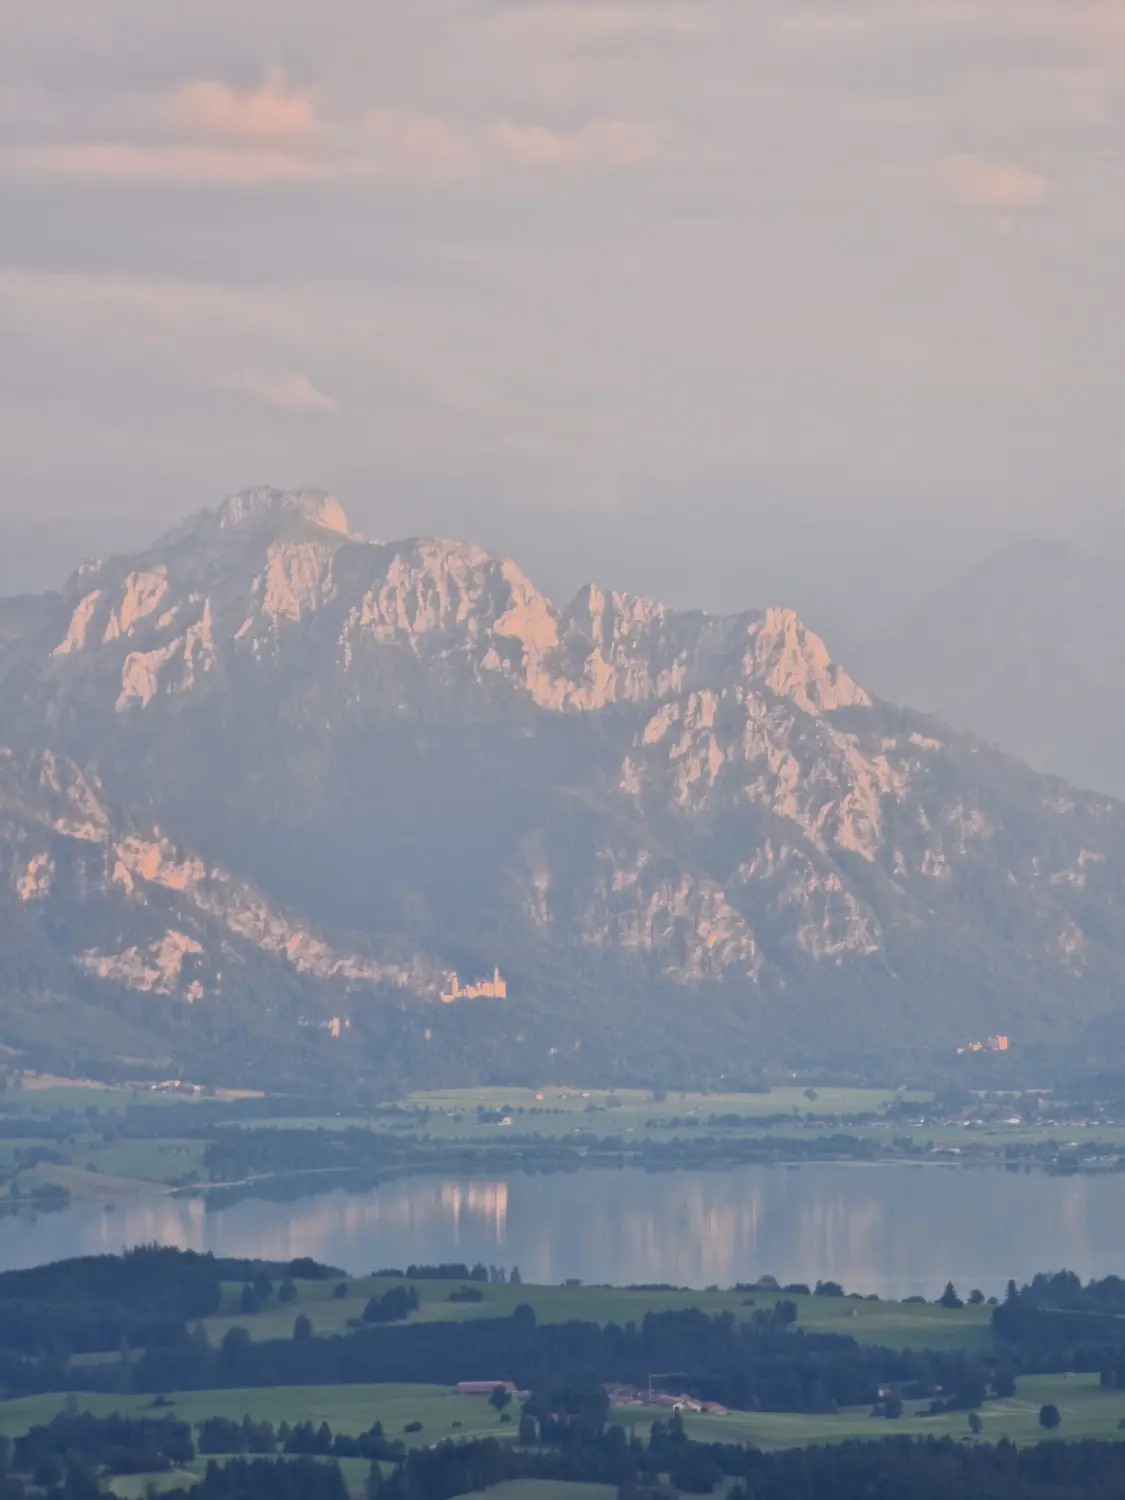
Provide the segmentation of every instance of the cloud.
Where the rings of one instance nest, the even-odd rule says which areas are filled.
[[[310,98],[289,89],[281,75],[273,74],[258,89],[241,92],[219,81],[201,80],[185,85],[167,104],[165,113],[170,123],[183,132],[231,142],[277,143],[298,141],[315,135],[321,128],[313,102]]]
[[[389,110],[372,113],[365,122],[368,166],[372,170],[412,176],[460,176],[474,174],[483,164],[477,145],[470,132],[459,129],[439,117]]]
[[[518,125],[505,121],[491,126],[486,133],[488,140],[504,157],[525,168],[561,169],[594,168],[627,168],[641,166],[656,156],[661,144],[661,134],[656,127],[640,122],[610,119],[589,122],[571,131],[562,131],[535,125]]]
[[[664,130],[643,120],[594,119],[565,130],[533,122],[498,121],[479,125],[457,123],[435,115],[399,110],[377,110],[349,128],[335,126],[330,136],[311,124],[307,138],[282,139],[280,116],[271,142],[269,112],[256,104],[247,116],[238,109],[228,116],[224,107],[214,116],[215,140],[82,141],[0,144],[0,169],[24,178],[47,177],[82,178],[137,185],[250,185],[283,182],[373,182],[382,179],[457,179],[502,172],[506,168],[549,171],[613,170],[639,167],[655,159],[663,144]],[[219,140],[221,124],[231,139]]]
[[[0,148],[0,166],[24,177],[44,175],[144,184],[247,184],[320,179],[336,170],[320,144],[326,129],[311,99],[290,89],[282,76],[273,72],[259,88],[241,91],[215,80],[195,80],[166,97],[146,98],[83,134],[83,138],[18,141]]]
[[[953,200],[964,205],[1002,212],[1038,207],[1046,201],[1051,187],[1048,179],[1033,170],[1016,163],[1006,161],[986,160],[970,154],[957,154],[947,158],[938,167],[938,178],[946,194]]]
[[[226,388],[239,391],[277,410],[294,413],[333,413],[338,407],[333,398],[315,387],[307,376],[298,372],[283,372],[264,376],[244,374],[220,379],[219,384]]]

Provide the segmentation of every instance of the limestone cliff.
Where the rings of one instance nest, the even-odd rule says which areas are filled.
[[[236,991],[246,963],[317,981],[343,981],[351,986],[388,987],[417,995],[434,993],[438,970],[422,961],[385,962],[332,946],[298,918],[275,907],[249,882],[181,847],[156,829],[144,829],[117,813],[96,781],[83,774],[72,761],[51,751],[23,756],[0,744],[0,898],[9,928],[50,929],[55,955],[63,952],[79,973],[129,991],[172,997],[187,1003]],[[97,944],[85,945],[87,910],[97,910]]]
[[[190,1001],[200,1014],[231,987],[229,952],[251,952],[311,992],[350,986],[380,994],[421,1038],[461,1024],[462,1006],[433,1006],[444,972],[505,973],[509,997],[494,1054],[551,1057],[641,1023],[667,1039],[700,1004],[722,1019],[734,1049],[798,1061],[916,1044],[946,1050],[969,1034],[1001,1031],[1047,1043],[1064,1013],[1079,1032],[1114,1016],[1125,975],[1125,833],[1118,803],[1070,789],[918,715],[874,701],[791,611],[777,606],[716,617],[590,586],[559,609],[511,561],[468,544],[421,537],[386,544],[357,538],[337,501],[319,492],[257,489],[234,496],[134,556],[89,564],[0,641],[0,710],[24,759],[43,744],[99,771],[113,800],[136,806],[135,825],[118,827],[103,793],[57,756],[37,760],[36,813],[13,848],[7,890],[19,909],[79,902],[87,889],[131,912],[128,925],[87,923],[66,961],[86,982]]]

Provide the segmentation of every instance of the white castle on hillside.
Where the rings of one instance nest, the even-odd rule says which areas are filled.
[[[463,999],[490,998],[507,999],[507,984],[500,974],[498,968],[494,968],[493,976],[467,985],[462,989],[456,972],[447,975],[447,989],[443,990],[440,997],[443,1002],[449,1004]]]

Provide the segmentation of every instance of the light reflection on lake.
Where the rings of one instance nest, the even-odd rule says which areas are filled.
[[[1125,1177],[1059,1177],[988,1170],[812,1164],[789,1170],[759,1167],[650,1174],[632,1168],[486,1180],[403,1179],[364,1193],[326,1192],[284,1203],[248,1200],[208,1212],[202,1200],[158,1197],[119,1204],[113,1211],[87,1204],[35,1220],[0,1219],[0,1268],[155,1241],[219,1253],[279,1260],[307,1255],[356,1271],[451,1259],[520,1267],[524,1280],[550,1283],[577,1276],[588,1282],[730,1285],[769,1272],[785,1280],[835,1279],[852,1290],[895,1296],[936,1294],[950,1278],[965,1292],[974,1285],[999,1294],[1009,1276],[1025,1279],[1036,1270],[1067,1266],[1085,1276],[1125,1272]]]

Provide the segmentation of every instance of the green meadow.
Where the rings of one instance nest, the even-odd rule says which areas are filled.
[[[982,1350],[990,1347],[990,1308],[983,1306],[950,1311],[935,1305],[796,1295],[757,1289],[746,1291],[634,1291],[610,1287],[473,1284],[481,1294],[480,1302],[450,1302],[450,1294],[464,1287],[461,1281],[417,1280],[413,1284],[422,1303],[409,1321],[461,1321],[508,1316],[521,1304],[530,1305],[542,1323],[561,1323],[578,1320],[620,1324],[642,1321],[646,1313],[697,1308],[712,1316],[729,1311],[742,1322],[758,1311],[770,1312],[781,1297],[796,1303],[799,1325],[808,1331],[845,1333],[864,1343],[893,1347]],[[242,1314],[237,1307],[241,1287],[227,1285],[222,1313],[203,1321],[211,1341],[216,1343],[231,1326],[245,1327],[254,1340],[291,1337],[295,1316],[305,1314],[317,1334],[341,1333],[361,1318],[367,1300],[401,1281],[371,1277],[347,1280],[347,1298],[334,1297],[336,1282],[299,1282],[296,1303],[280,1303],[274,1297],[255,1315]]]

